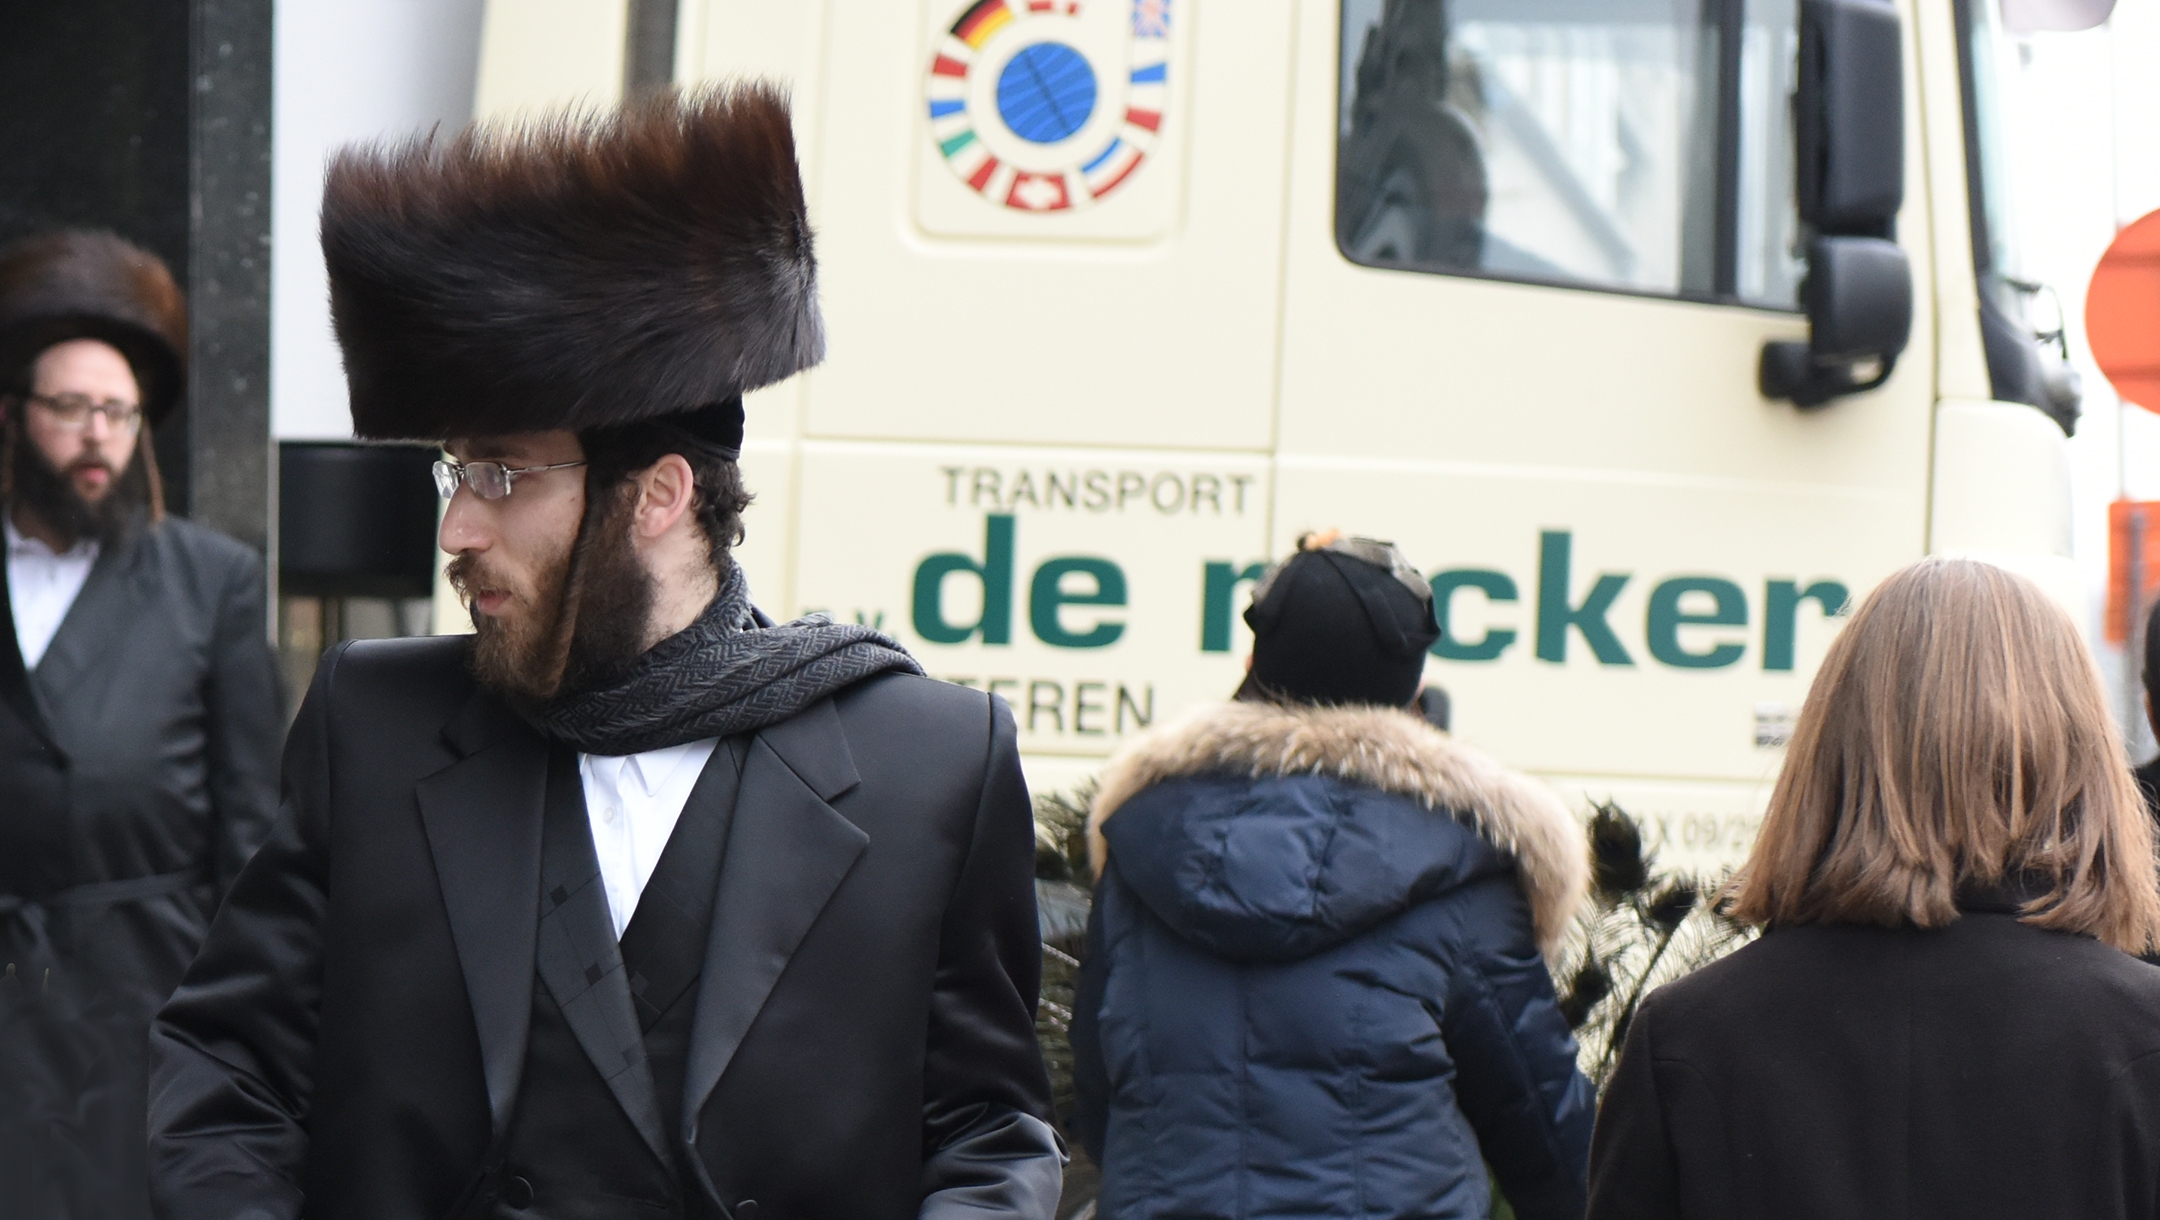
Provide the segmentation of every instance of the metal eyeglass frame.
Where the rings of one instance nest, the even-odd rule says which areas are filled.
[[[32,393],[24,396],[26,401],[39,405],[66,431],[81,431],[87,429],[92,415],[103,415],[109,427],[116,432],[131,434],[140,430],[144,422],[144,414],[140,405],[111,400],[99,402],[78,394],[50,395]]]
[[[460,483],[468,487],[481,499],[490,501],[506,499],[511,493],[519,476],[587,465],[585,460],[525,468],[511,468],[499,462],[485,461],[466,463],[441,458],[433,463],[432,472],[438,494],[446,500],[454,497]],[[499,486],[492,481],[499,476]]]

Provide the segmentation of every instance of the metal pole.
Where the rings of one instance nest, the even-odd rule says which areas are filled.
[[[2125,612],[2128,617],[2125,630],[2124,685],[2127,705],[2124,726],[2124,741],[2134,745],[2142,736],[2140,727],[2146,723],[2142,672],[2145,634],[2144,571],[2146,522],[2142,506],[2133,504],[2126,519],[2125,592]]]
[[[629,0],[623,97],[625,101],[634,101],[673,83],[677,39],[678,0]]]

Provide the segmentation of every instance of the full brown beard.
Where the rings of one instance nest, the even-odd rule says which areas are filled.
[[[539,565],[530,591],[517,591],[487,566],[484,555],[464,551],[447,568],[446,575],[468,607],[477,634],[471,661],[474,675],[484,687],[512,696],[544,701],[559,685],[566,650],[559,645],[566,609],[564,596],[574,547],[566,542],[558,554]],[[481,590],[510,592],[512,613],[501,617],[483,615],[474,600]]]
[[[489,571],[482,556],[467,551],[450,564],[446,574],[468,606],[477,632],[471,667],[483,686],[518,700],[545,703],[561,695],[602,686],[624,672],[644,650],[644,638],[655,593],[652,578],[637,555],[630,538],[629,518],[635,490],[625,487],[616,494],[597,497],[576,538],[539,566],[530,595],[519,593]],[[478,590],[509,590],[518,613],[502,618],[480,614],[472,599]]]
[[[14,421],[19,412],[11,412],[5,434],[8,470],[7,489],[11,504],[27,508],[36,519],[70,546],[88,537],[108,548],[117,547],[125,538],[138,512],[148,507],[151,495],[146,462],[133,459],[117,471],[103,457],[79,459],[65,470],[56,467]],[[111,476],[105,495],[94,501],[84,499],[71,478],[76,470],[93,466],[105,468]],[[152,443],[147,429],[141,434],[140,447]]]

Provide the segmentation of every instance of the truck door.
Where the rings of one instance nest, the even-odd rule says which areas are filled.
[[[1795,0],[1308,0],[1301,13],[1288,227],[1275,527],[1278,552],[1302,529],[1331,525],[1395,538],[1435,577],[1446,630],[1429,673],[1450,690],[1462,735],[1596,796],[1626,794],[1646,810],[1730,812],[1735,835],[1777,759],[1781,718],[1797,705],[1843,600],[1926,551],[1933,320],[1920,293],[1909,357],[1881,388],[1805,412],[1759,394],[1756,368],[1765,341],[1804,339],[1790,113],[1799,29]],[[1907,205],[1897,233],[1923,285],[1930,268],[1925,209]],[[1907,148],[1919,149],[1917,104],[1906,105]],[[1909,155],[1907,200],[1926,199]],[[1905,76],[1917,78],[1908,20]]]

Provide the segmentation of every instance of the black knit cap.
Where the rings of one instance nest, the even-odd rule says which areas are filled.
[[[1244,618],[1255,634],[1252,671],[1239,696],[1308,704],[1405,706],[1416,696],[1427,650],[1439,636],[1428,588],[1422,597],[1410,584],[1423,581],[1388,545],[1358,540],[1300,550],[1258,587]],[[1387,566],[1352,553],[1382,548],[1396,561]]]

